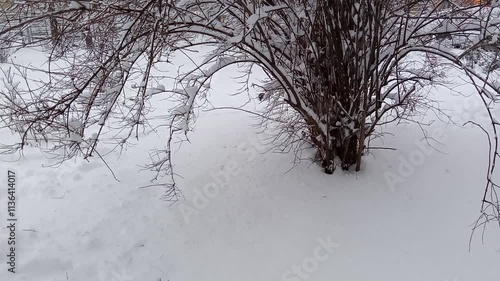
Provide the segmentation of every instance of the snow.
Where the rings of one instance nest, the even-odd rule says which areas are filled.
[[[162,93],[166,91],[166,89],[164,85],[158,85],[158,86],[151,88],[147,89],[146,91],[146,95],[150,97],[150,96]]]
[[[80,120],[76,119],[71,119],[73,120],[70,120],[68,124],[71,127],[69,128],[76,129],[80,129],[82,125],[82,122]]]
[[[180,106],[174,109],[173,112],[175,114],[182,115],[187,113],[188,111],[189,113],[189,106],[182,105],[184,106]]]
[[[243,35],[242,34],[238,34],[238,35],[231,37],[228,39],[228,43],[236,44],[237,43],[241,42],[243,38]]]
[[[67,8],[70,9],[78,9],[85,8],[85,6],[79,1],[70,1]],[[81,1],[84,2],[86,1]]]
[[[489,42],[493,44],[498,42],[498,34],[494,34],[492,37],[491,41]]]
[[[80,142],[82,141],[82,137],[76,133],[72,132],[70,132],[69,139],[71,141],[76,142]]]
[[[416,125],[384,126],[385,130],[397,137],[388,136],[373,146],[394,147],[398,151],[374,150],[363,159],[363,169],[360,173],[336,171],[332,176],[326,175],[316,166],[305,160],[293,168],[294,155],[269,153],[265,135],[258,134],[254,118],[239,111],[200,112],[196,131],[190,134],[190,142],[175,150],[176,172],[184,177],[177,180],[185,199],[173,205],[160,199],[163,189],[139,188],[148,185],[153,174],[148,172],[138,173],[138,166],[149,161],[149,148],[164,146],[165,134],[146,136],[119,155],[117,151],[104,156],[119,180],[115,180],[104,163],[97,159],[68,161],[55,168],[46,167],[49,160],[30,147],[18,162],[17,155],[0,155],[1,180],[6,183],[6,170],[15,170],[18,180],[17,274],[8,273],[4,253],[0,259],[0,280],[25,281],[136,281],[206,281],[304,280],[381,281],[482,281],[499,280],[500,231],[494,223],[489,224],[482,244],[481,233],[476,233],[469,248],[471,225],[478,216],[487,162],[487,143],[481,131],[473,127],[461,127],[437,121],[425,129],[438,140],[430,140],[433,150],[423,141],[421,128]],[[228,96],[241,86],[229,79],[236,69],[231,66],[213,77],[211,102],[214,106],[242,104],[248,100],[246,96]],[[440,108],[454,108],[453,117],[459,119],[469,117],[483,125],[489,120],[466,100],[475,98],[456,97],[437,87],[435,93],[441,101]],[[7,251],[7,228],[0,230],[0,253]],[[4,130],[0,133],[3,144],[13,140],[14,136]],[[7,193],[0,191],[0,208],[6,208]],[[162,101],[153,97],[156,107],[163,110]],[[387,177],[392,173],[398,176],[397,180],[388,182]],[[0,212],[0,222],[6,223],[5,212]],[[80,127],[82,123],[75,119],[73,126]],[[82,139],[74,134],[70,137],[76,141]],[[470,88],[462,86],[462,92],[469,92]],[[189,96],[194,89],[185,89]],[[184,114],[187,108],[178,108]],[[251,103],[247,107],[259,106]]]
[[[106,114],[103,114],[100,118],[98,122],[98,125],[103,126],[105,123],[106,118]]]
[[[257,22],[257,21],[263,17],[263,15],[256,14],[251,15],[248,19],[247,22],[247,23],[249,27],[253,28],[253,27]],[[264,15],[267,16],[265,13]]]

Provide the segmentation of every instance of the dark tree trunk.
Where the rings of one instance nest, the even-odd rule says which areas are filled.
[[[309,120],[310,129],[310,136],[312,144],[317,150],[317,157],[325,173],[332,174],[338,165],[344,170],[349,170],[351,166],[359,162],[363,147],[363,143],[360,144],[358,134],[354,133],[350,129],[348,135],[344,135],[346,130],[341,127],[334,127],[334,129],[330,130],[330,135],[328,139],[324,136],[321,133],[316,125],[311,125]],[[354,131],[359,131],[358,128],[354,128]],[[359,171],[358,167],[355,168]]]

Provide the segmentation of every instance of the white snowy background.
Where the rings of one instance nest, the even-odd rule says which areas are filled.
[[[500,228],[493,222],[488,225],[482,237],[482,229],[474,235],[469,248],[472,225],[478,216],[484,189],[487,160],[487,139],[480,129],[470,126],[463,127],[441,121],[431,114],[425,118],[437,121],[424,129],[431,135],[440,133],[441,144],[431,140],[432,150],[423,140],[422,129],[415,124],[388,125],[382,129],[389,134],[371,145],[393,148],[397,150],[372,150],[364,159],[362,172],[357,173],[338,170],[331,176],[324,174],[318,166],[304,160],[294,168],[294,155],[268,152],[264,134],[260,134],[255,117],[239,110],[201,111],[189,143],[184,143],[174,154],[175,171],[183,177],[176,180],[185,198],[174,204],[161,200],[162,188],[139,188],[150,183],[152,172],[139,172],[141,166],[148,163],[150,149],[164,147],[165,132],[144,136],[120,154],[112,153],[105,157],[119,182],[99,158],[88,162],[81,159],[70,160],[57,167],[46,167],[53,162],[34,148],[25,149],[23,157],[2,155],[0,163],[0,223],[7,224],[7,170],[15,170],[17,177],[17,274],[7,272],[6,258],[8,229],[0,228],[0,280],[53,281],[246,281],[299,280],[322,281],[500,281]],[[455,88],[462,96],[443,88],[432,89],[432,95],[458,124],[471,119],[484,125],[488,121],[470,87]],[[229,68],[214,77],[210,101],[216,106],[242,105],[249,99],[246,95],[231,96],[239,86],[232,77],[237,75],[236,68]],[[15,61],[36,64],[39,54],[31,49],[16,54]],[[212,183],[217,184],[217,177],[227,183],[207,198],[205,188]],[[16,138],[9,131],[1,130],[0,143],[8,143]],[[420,155],[409,171],[401,168],[402,163]],[[190,61],[179,56],[170,67],[177,72],[177,66]],[[399,176],[400,182],[392,184],[386,179],[389,172]],[[157,111],[162,111],[162,100],[152,100]],[[244,108],[258,108],[258,101],[253,101]],[[325,240],[335,246],[324,250]],[[314,258],[319,249],[322,259]],[[253,78],[263,77],[258,71]]]

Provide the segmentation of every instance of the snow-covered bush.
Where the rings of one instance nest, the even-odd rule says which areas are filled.
[[[50,139],[57,150],[65,149],[64,160],[80,154],[87,158],[96,155],[99,142],[110,129],[109,124],[125,133],[111,137],[121,147],[132,136],[138,137],[139,127],[147,125],[149,109],[148,102],[153,95],[164,95],[172,101],[172,106],[163,119],[170,133],[164,150],[155,152],[153,164],[147,166],[161,175],[170,175],[172,183],[167,184],[170,196],[176,196],[171,159],[171,143],[175,136],[187,135],[194,118],[197,101],[206,97],[212,76],[229,65],[239,65],[248,76],[255,65],[263,69],[269,78],[257,87],[261,89],[260,99],[268,105],[262,115],[277,123],[284,144],[299,147],[305,143],[313,144],[324,171],[330,174],[339,166],[347,171],[353,164],[359,172],[365,146],[381,124],[418,114],[419,108],[429,105],[424,89],[436,83],[446,84],[445,77],[437,74],[443,66],[459,68],[475,85],[486,105],[500,93],[490,72],[498,69],[491,64],[481,71],[463,62],[467,56],[473,59],[477,49],[496,48],[498,24],[494,9],[486,5],[468,6],[450,5],[451,1],[328,0],[270,0],[210,1],[206,0],[154,1],[111,0],[90,5],[83,1],[24,1],[19,3],[19,10],[46,11],[45,16],[26,17],[23,23],[5,22],[8,31],[22,28],[33,22],[52,19],[52,36],[35,44],[52,46],[58,55],[48,57],[50,82],[14,101],[0,94],[0,118],[14,118],[24,129],[18,149],[25,144],[29,135],[37,139]],[[152,69],[168,61],[169,56],[195,46],[207,46],[212,50],[201,64],[189,71],[178,75],[172,89],[151,86]],[[134,87],[127,89],[126,84],[133,79],[138,80]],[[77,33],[86,35],[78,45]],[[462,49],[451,49],[449,43],[459,45]],[[0,30],[0,40],[8,33]],[[494,159],[497,155],[495,146],[492,153]],[[492,7],[497,7],[497,1],[492,1]],[[498,201],[490,203],[498,206]]]

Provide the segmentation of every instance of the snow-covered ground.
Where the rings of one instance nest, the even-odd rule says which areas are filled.
[[[305,161],[292,168],[295,155],[269,153],[263,135],[257,134],[255,118],[241,111],[216,110],[201,113],[190,138],[175,154],[176,172],[184,177],[177,180],[186,198],[174,204],[160,200],[163,191],[158,188],[138,188],[148,184],[153,174],[139,171],[139,166],[147,163],[150,149],[164,145],[165,139],[156,135],[144,137],[120,156],[111,153],[106,158],[119,182],[101,161],[72,160],[54,168],[43,167],[51,162],[33,148],[27,149],[23,158],[1,156],[0,168],[2,192],[0,192],[1,224],[7,225],[7,169],[17,173],[17,195],[16,274],[7,271],[7,227],[0,230],[0,280],[55,281],[63,280],[80,281],[297,281],[301,280],[322,281],[483,281],[500,280],[500,229],[493,223],[487,226],[484,237],[477,233],[469,246],[472,223],[478,218],[486,172],[487,143],[482,131],[473,127],[461,127],[437,121],[425,129],[436,141],[431,141],[432,149],[423,141],[421,128],[414,124],[388,126],[383,129],[395,136],[387,135],[375,146],[391,147],[398,150],[373,150],[364,159],[363,169],[360,173],[337,171],[331,176],[326,175],[315,165]],[[437,89],[434,94],[458,121],[487,121],[473,97],[466,98],[451,95],[447,90]],[[212,100],[215,105],[245,103],[247,96],[229,96],[237,86],[231,79],[234,69],[229,69],[214,78]],[[2,144],[13,138],[5,130],[0,132]],[[465,94],[471,90],[464,86],[459,90]]]

